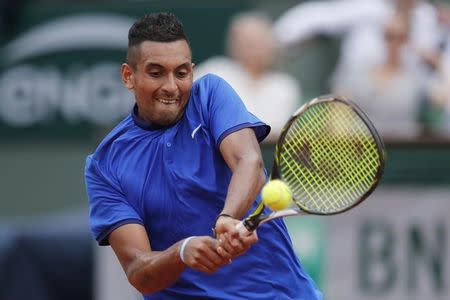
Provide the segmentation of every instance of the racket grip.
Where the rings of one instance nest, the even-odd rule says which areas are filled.
[[[244,221],[245,223],[245,220],[240,222],[236,225],[235,229],[236,228],[242,236],[246,236],[251,234],[253,232],[246,228]]]

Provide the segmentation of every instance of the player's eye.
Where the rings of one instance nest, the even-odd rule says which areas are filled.
[[[178,71],[177,73],[177,77],[182,78],[184,78],[188,76],[188,72],[186,71]]]
[[[162,74],[162,72],[158,71],[149,71],[148,74],[152,77],[160,77]]]

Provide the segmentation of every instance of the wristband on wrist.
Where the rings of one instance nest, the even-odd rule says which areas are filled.
[[[216,224],[219,218],[222,217],[235,218],[232,215],[224,213],[219,214],[217,217],[216,217],[214,222],[213,225],[212,230],[215,236],[215,230]]]
[[[183,240],[183,241],[181,245],[179,255],[182,262],[185,263],[184,252],[187,244],[191,239],[197,237],[195,236],[191,236]]]

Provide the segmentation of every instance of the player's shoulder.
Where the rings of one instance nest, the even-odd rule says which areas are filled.
[[[195,81],[193,85],[193,90],[197,90],[200,88],[212,89],[216,87],[218,85],[226,81],[221,76],[213,73],[208,73],[195,80]]]
[[[230,84],[223,78],[216,74],[208,73],[195,81],[192,87],[192,90],[194,101],[208,102],[214,98],[214,94],[218,94],[216,92],[225,93],[231,89]]]

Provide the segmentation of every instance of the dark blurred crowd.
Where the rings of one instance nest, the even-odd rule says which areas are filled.
[[[285,52],[287,60],[302,49],[299,45],[310,41],[317,37],[329,36],[340,40],[339,57],[334,70],[329,76],[328,90],[320,92],[330,93],[349,98],[355,102],[367,113],[383,136],[392,139],[411,139],[450,136],[450,6],[443,2],[431,2],[423,0],[334,0],[330,1],[307,1],[290,8],[272,23],[266,16],[253,13],[242,14],[231,20],[227,43],[227,56],[214,57],[197,66],[197,77],[209,72],[222,76],[233,86],[251,111],[274,127],[270,141],[274,141],[283,124],[298,105],[308,99],[302,99],[301,82],[293,83],[294,78],[285,73],[273,70],[280,55]],[[279,118],[273,121],[275,115]]]

